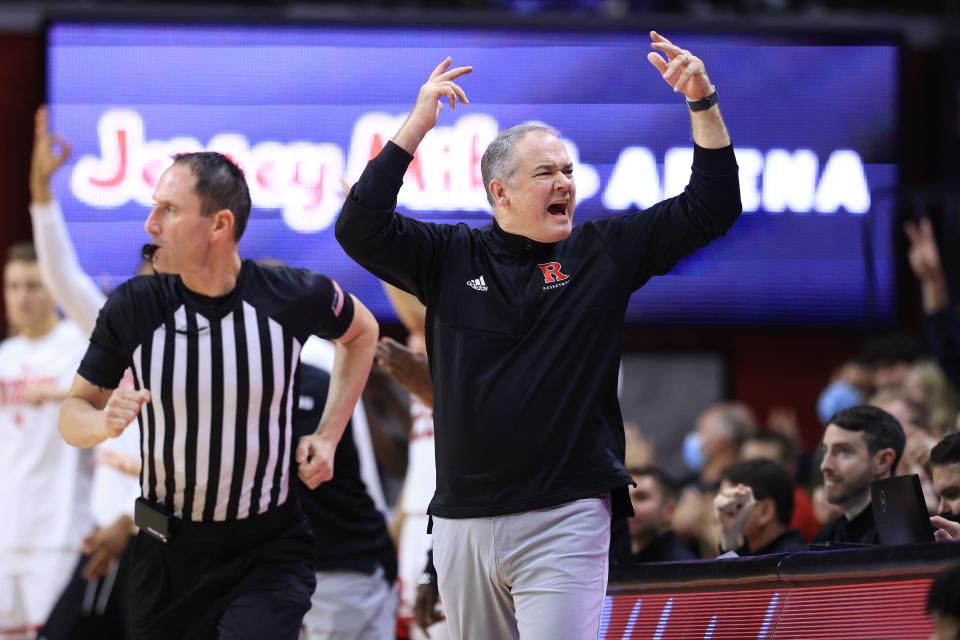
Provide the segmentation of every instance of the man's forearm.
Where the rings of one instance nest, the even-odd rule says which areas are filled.
[[[96,408],[89,402],[81,398],[69,396],[62,403],[59,416],[58,425],[61,434],[66,443],[79,448],[91,448],[107,439],[104,413]]]
[[[946,308],[949,303],[949,295],[944,276],[942,272],[936,276],[921,281],[921,288],[923,309],[926,314],[934,314]]]
[[[719,544],[719,546],[721,553],[731,551],[735,551],[739,549],[746,543],[741,529],[734,528],[732,529],[721,529]]]
[[[60,206],[54,199],[44,204],[33,202],[30,208],[34,239],[42,278],[55,301],[87,336],[92,333],[100,310],[107,298],[93,281],[83,270],[76,255],[75,248],[69,236]]]
[[[711,149],[717,149],[730,146],[731,140],[719,110],[719,106],[715,105],[707,109],[696,112],[691,112],[691,122],[694,142],[701,147]]]
[[[425,136],[429,129],[425,130],[412,124],[409,118],[408,118],[397,133],[392,139],[394,143],[403,149],[412,156]]]
[[[329,442],[336,444],[340,440],[368,378],[371,368],[376,347],[377,331],[362,333],[349,343],[337,343],[327,398],[319,425],[315,432]]]

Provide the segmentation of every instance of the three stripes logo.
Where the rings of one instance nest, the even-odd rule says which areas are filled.
[[[488,287],[485,282],[484,278],[481,274],[478,278],[469,280],[465,283],[470,287],[478,291],[482,291],[483,292],[488,291]]]

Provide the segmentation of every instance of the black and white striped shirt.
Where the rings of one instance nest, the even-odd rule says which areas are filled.
[[[326,276],[302,270],[261,266],[245,259],[234,291],[218,299],[196,294],[185,287],[179,277],[164,274],[134,278],[115,290],[102,310],[78,374],[97,386],[115,389],[127,367],[132,368],[135,387],[151,390],[151,402],[144,405],[139,417],[142,455],[141,484],[143,496],[187,521],[230,521],[269,511],[287,501],[295,447],[291,418],[296,408],[299,351],[310,334],[333,339],[345,333],[353,318],[352,299]]]

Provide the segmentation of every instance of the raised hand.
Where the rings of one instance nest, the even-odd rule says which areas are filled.
[[[756,501],[751,488],[740,483],[739,485],[720,491],[714,499],[714,506],[715,516],[721,529],[721,547],[725,550],[735,550],[744,544],[743,530],[747,521],[756,505]]]
[[[142,406],[150,400],[150,392],[146,390],[133,390],[115,389],[111,395],[103,411],[104,417],[104,426],[107,437],[114,438],[120,436],[123,432],[139,414]]]
[[[451,69],[452,60],[448,55],[433,71],[420,89],[414,107],[401,128],[392,141],[412,155],[422,139],[437,123],[442,106],[441,98],[446,97],[451,107],[455,109],[458,100],[469,104],[465,91],[453,81],[472,71],[472,67],[458,67]]]
[[[34,141],[30,172],[30,186],[32,201],[36,203],[44,203],[52,201],[52,194],[50,188],[50,181],[53,174],[69,159],[72,149],[68,142],[60,135],[48,133],[48,116],[46,106],[41,106],[35,114]]]
[[[917,223],[910,221],[905,222],[904,229],[910,243],[908,254],[910,264],[913,271],[919,280],[925,281],[942,276],[942,269],[939,251],[936,242],[932,225],[929,218],[924,217]]]
[[[657,51],[648,53],[647,58],[651,63],[661,74],[663,78],[675,91],[684,93],[688,100],[699,100],[713,93],[714,88],[707,75],[703,61],[688,50],[679,47],[655,31],[650,31],[651,47]]]
[[[909,239],[910,245],[908,251],[909,262],[914,273],[920,282],[922,302],[925,313],[930,314],[937,313],[949,305],[949,293],[938,247],[936,241],[932,224],[928,218],[923,218],[917,223],[909,221],[904,224],[904,230]]]

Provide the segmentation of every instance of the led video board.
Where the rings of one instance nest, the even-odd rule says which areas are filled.
[[[245,257],[268,257],[325,272],[366,302],[382,321],[395,317],[377,281],[345,256],[334,238],[333,225],[343,197],[341,181],[355,181],[367,161],[398,129],[427,75],[446,54],[476,70],[461,82],[472,103],[442,113],[440,124],[422,143],[399,197],[399,210],[419,219],[485,225],[491,221],[478,165],[486,144],[503,128],[534,119],[558,127],[575,162],[579,221],[618,215],[679,193],[689,179],[692,148],[688,109],[646,60],[650,40],[646,33],[559,29],[469,27],[180,25],[55,22],[49,28],[47,89],[53,128],[75,145],[72,161],[56,176],[55,193],[61,201],[84,268],[107,286],[115,286],[135,271],[154,185],[175,152],[212,148],[229,154],[244,166],[255,208],[240,250]],[[898,90],[898,48],[889,40],[838,44],[771,35],[667,33],[705,61],[737,150],[744,215],[725,237],[681,262],[670,275],[653,279],[630,300],[627,324],[814,325],[886,324],[892,321],[895,302],[892,220],[897,177],[895,144]]]

